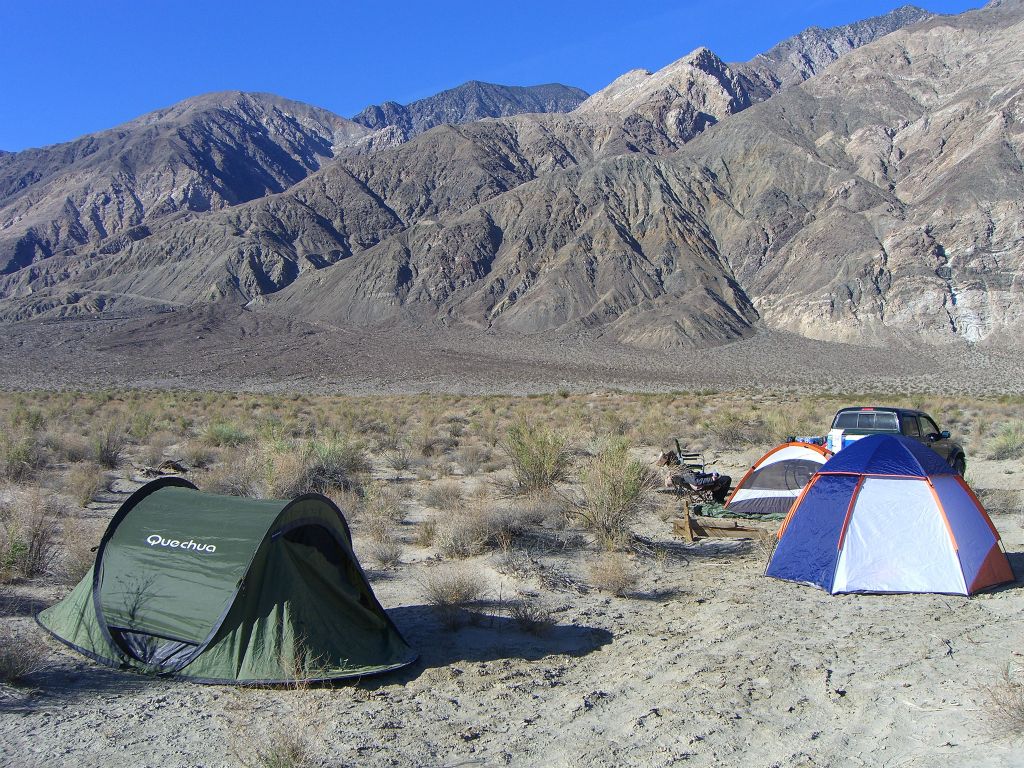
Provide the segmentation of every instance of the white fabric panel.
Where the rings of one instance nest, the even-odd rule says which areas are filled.
[[[868,478],[864,482],[856,499],[832,586],[832,593],[860,591],[881,592],[929,592],[966,594],[967,590],[959,561],[941,513],[925,479]]]
[[[765,467],[781,461],[800,459],[815,461],[822,465],[826,459],[818,452],[802,446],[788,446],[771,455],[761,463],[754,465],[758,468]]]
[[[802,489],[786,490],[772,490],[750,489],[740,488],[735,494],[731,503],[753,498],[786,498],[795,499],[802,491]]]

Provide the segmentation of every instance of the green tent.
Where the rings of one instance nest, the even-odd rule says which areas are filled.
[[[389,671],[411,663],[417,657],[378,603],[353,553],[350,531],[339,509],[326,497],[312,493],[290,501],[249,499],[206,494],[179,478],[160,478],[137,490],[114,515],[99,545],[93,568],[64,600],[38,614],[37,621],[56,638],[93,659],[109,665],[206,682],[266,684],[290,681],[339,679]]]

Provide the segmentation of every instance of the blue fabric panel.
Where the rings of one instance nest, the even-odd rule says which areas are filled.
[[[838,541],[852,496],[859,480],[859,476],[843,475],[826,475],[818,477],[802,499],[777,546],[765,574],[781,579],[814,584],[830,592],[838,558]]]
[[[844,472],[885,475],[900,475],[920,477],[955,474],[954,470],[933,450],[915,440],[901,436],[880,434],[863,437],[837,453],[820,468],[821,472]]]
[[[959,557],[966,583],[970,587],[990,551],[996,542],[996,538],[975,502],[954,477],[934,478],[933,484],[955,538]]]

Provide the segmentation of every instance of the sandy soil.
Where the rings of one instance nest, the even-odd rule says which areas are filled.
[[[221,304],[148,315],[103,317],[4,325],[0,340],[0,389],[85,389],[118,387],[359,394],[446,392],[463,394],[526,393],[567,388],[577,393],[610,388],[637,391],[774,389],[807,392],[861,392],[1018,393],[1024,391],[1024,361],[1019,354],[998,348],[961,345],[927,348],[916,346],[863,347],[815,341],[791,335],[765,332],[718,348],[698,350],[681,348],[658,352],[620,346],[594,335],[509,337],[486,332],[416,328],[344,328],[308,323]]]
[[[762,577],[766,554],[751,542],[723,540],[684,545],[670,536],[671,498],[663,497],[636,529],[648,548],[632,562],[641,578],[628,597],[614,597],[587,586],[587,564],[595,555],[573,531],[541,530],[509,554],[491,553],[467,561],[489,585],[477,622],[450,631],[424,603],[421,584],[429,569],[451,567],[412,543],[414,522],[436,513],[413,504],[402,564],[392,572],[370,574],[378,597],[422,657],[414,666],[397,673],[325,689],[248,691],[153,679],[107,670],[55,645],[56,665],[35,680],[37,692],[5,690],[0,701],[0,764],[15,766],[235,766],[254,742],[287,731],[318,745],[323,764],[373,766],[551,765],[956,766],[1024,765],[1023,747],[991,727],[989,696],[983,687],[1009,665],[1024,662],[1024,581],[970,598],[929,595],[831,597],[815,589]],[[524,596],[542,601],[555,610],[557,625],[547,636],[525,633],[507,616],[507,601]],[[1024,518],[1017,509],[993,516],[1018,577],[1024,575]],[[979,461],[971,469],[977,488],[1023,488],[1019,463]],[[52,590],[24,584],[10,620],[28,626],[31,613],[57,596]],[[715,466],[737,476],[759,451],[718,455]],[[90,511],[109,516],[118,499]],[[122,481],[115,488],[122,496],[136,485]],[[357,552],[367,543],[355,526]],[[456,478],[469,487],[481,478]]]

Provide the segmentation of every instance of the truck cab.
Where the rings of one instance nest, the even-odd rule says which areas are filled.
[[[939,428],[935,421],[926,413],[910,409],[886,407],[863,406],[844,408],[836,413],[826,443],[829,449],[836,452],[861,437],[871,434],[900,434],[920,442],[935,451],[962,476],[966,470],[966,459],[962,447],[951,439],[950,432]]]

